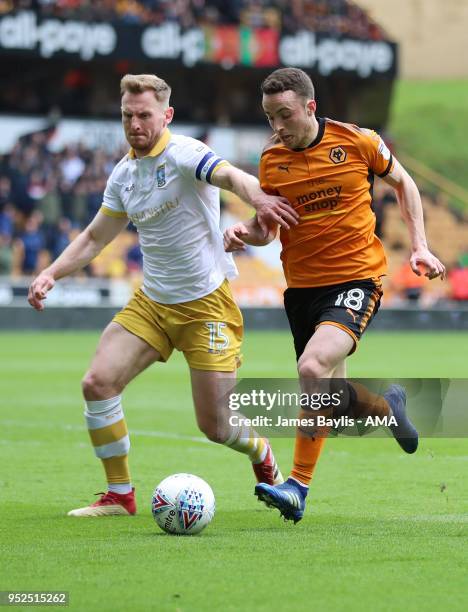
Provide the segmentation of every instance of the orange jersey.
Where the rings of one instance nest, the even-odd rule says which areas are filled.
[[[351,124],[340,123],[329,119],[318,119],[319,129],[316,139],[306,149],[292,150],[279,143],[273,144],[265,149],[260,162],[260,180],[262,188],[267,192],[286,197],[300,216],[299,224],[286,231],[281,229],[280,236],[283,247],[281,257],[288,287],[316,287],[381,276],[386,273],[386,259],[382,244],[375,234],[375,216],[371,208],[373,179],[375,174],[383,178],[392,170],[394,162],[390,152],[378,134]]]

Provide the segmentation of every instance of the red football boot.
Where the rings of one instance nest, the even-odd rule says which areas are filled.
[[[114,515],[134,515],[136,512],[135,491],[134,487],[131,492],[126,494],[120,494],[111,492],[96,494],[101,496],[98,501],[88,506],[72,510],[68,512],[68,516],[83,517],[94,517]]]
[[[268,440],[264,439],[267,445],[267,452],[264,460],[260,463],[251,463],[258,483],[266,483],[270,485],[278,485],[283,483],[284,481],[283,477],[279,469]]]

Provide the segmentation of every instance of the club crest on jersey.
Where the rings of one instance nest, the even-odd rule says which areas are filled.
[[[162,164],[157,167],[156,171],[157,187],[160,188],[165,186],[166,185],[165,164]]]
[[[330,150],[329,157],[331,161],[335,164],[340,164],[345,162],[347,158],[347,154],[345,150],[340,146],[336,147],[334,147]]]

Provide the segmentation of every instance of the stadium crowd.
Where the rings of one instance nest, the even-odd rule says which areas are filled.
[[[63,250],[73,236],[93,218],[100,206],[107,178],[115,164],[122,155],[123,151],[116,151],[114,155],[110,155],[101,150],[93,150],[80,146],[69,146],[59,153],[52,152],[48,147],[49,131],[40,131],[20,139],[10,153],[0,157],[0,274],[29,275],[34,273]]]
[[[384,31],[370,19],[364,10],[348,0],[139,0],[101,0],[97,2],[90,0],[0,0],[0,13],[18,10],[30,9],[38,11],[45,17],[77,18],[87,20],[120,21],[124,23],[144,25],[150,24],[157,25],[168,21],[177,22],[184,28],[208,25],[242,25],[251,27],[280,29],[293,32],[303,28],[316,32],[327,32],[336,35],[349,35],[366,39],[380,39],[385,37]]]
[[[46,130],[23,136],[8,154],[0,156],[0,275],[29,276],[35,274],[57,256],[94,216],[100,207],[107,178],[115,164],[126,151],[118,150],[111,154],[101,149],[90,149],[81,145],[69,146],[58,152],[53,152],[49,146],[51,131]],[[396,233],[393,228],[386,232],[384,228],[389,227],[388,212],[396,210],[396,204],[386,191],[376,189],[374,204],[377,220],[377,232],[393,252],[389,259],[394,261],[400,251],[401,266],[392,271],[390,279],[392,291],[403,299],[418,300],[425,293],[425,282],[409,271],[404,244],[389,244],[388,233],[394,242]],[[120,246],[92,264],[86,272],[89,276],[118,277],[138,275],[141,269],[141,256],[136,235],[131,229],[122,236]],[[458,300],[468,300],[468,248],[459,254],[456,261],[446,262],[452,268],[448,296]],[[431,201],[426,197],[427,205]]]

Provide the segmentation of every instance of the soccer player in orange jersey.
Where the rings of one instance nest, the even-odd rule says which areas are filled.
[[[269,75],[262,84],[263,108],[274,134],[262,155],[260,163],[260,183],[265,192],[286,197],[299,215],[299,224],[287,230],[281,228],[282,262],[287,284],[284,301],[294,340],[302,391],[311,393],[318,389],[320,380],[332,378],[344,379],[346,375],[345,359],[354,351],[361,336],[378,309],[382,292],[380,279],[386,272],[386,259],[382,244],[375,234],[375,216],[371,208],[373,179],[376,174],[394,188],[410,235],[412,248],[410,263],[415,275],[424,274],[431,279],[445,276],[445,267],[428,249],[425,233],[421,200],[416,184],[394,157],[378,134],[371,130],[315,116],[316,104],[312,81],[306,73],[296,68],[282,68]],[[325,428],[312,432],[297,431],[292,474],[288,480],[280,486],[257,485],[256,494],[263,501],[278,508],[283,516],[296,522],[302,518],[309,484],[329,429]],[[371,393],[362,385],[346,382],[348,394],[344,413],[358,418],[364,415],[395,417],[397,424],[389,426],[396,440],[407,453],[415,452],[419,436],[405,413],[406,395],[403,388],[393,384],[382,397]],[[226,251],[242,250],[246,244],[262,245],[272,241],[278,230],[274,226],[266,236],[255,218],[246,223],[239,223],[226,230],[224,238]]]

